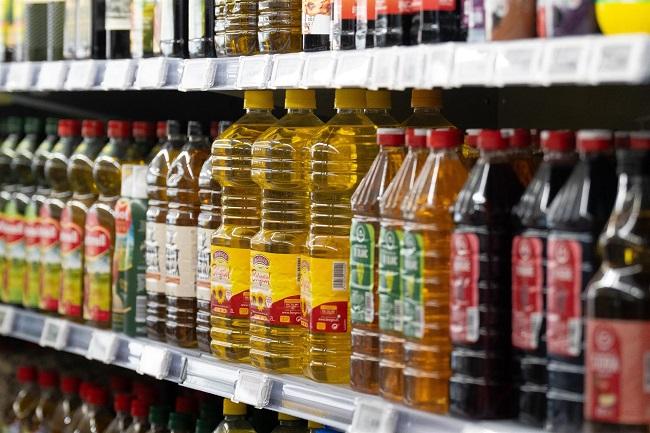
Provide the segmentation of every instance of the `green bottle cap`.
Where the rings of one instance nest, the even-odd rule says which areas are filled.
[[[27,117],[25,120],[25,134],[41,134],[43,130],[43,123],[42,119],[34,117]]]
[[[22,133],[23,125],[23,119],[19,117],[11,116],[12,117],[8,117],[7,132],[9,134],[18,134]]]
[[[190,418],[187,414],[175,412],[171,412],[169,416],[168,429],[171,431],[178,431],[187,432],[191,430],[191,422]]]
[[[149,412],[149,420],[150,424],[155,425],[166,425],[168,420],[168,411],[167,407],[163,406],[155,405],[157,406],[151,406]]]
[[[45,131],[46,135],[56,135],[58,132],[58,123],[59,119],[55,118],[47,118],[46,121],[45,127]]]
[[[216,429],[217,423],[216,418],[199,418],[196,423],[195,433],[212,433]]]

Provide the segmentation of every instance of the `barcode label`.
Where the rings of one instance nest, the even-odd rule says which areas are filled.
[[[569,352],[575,356],[577,356],[581,353],[582,349],[582,318],[573,318],[568,321],[569,345]]]
[[[338,291],[345,291],[347,288],[347,262],[335,262],[331,265],[333,266],[332,275],[332,289]]]
[[[403,304],[401,300],[394,300],[394,310],[393,327],[394,331],[402,332],[403,328]]]
[[[477,307],[467,307],[466,324],[467,328],[466,333],[466,339],[471,342],[475,342],[478,341],[479,335],[479,312]]]

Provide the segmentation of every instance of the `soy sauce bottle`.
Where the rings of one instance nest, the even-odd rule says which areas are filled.
[[[188,0],[161,0],[159,5],[161,18],[160,29],[160,46],[161,54],[166,57],[171,57],[184,58],[188,57]]]
[[[375,46],[380,47],[384,47],[400,45],[414,45],[418,43],[418,35],[420,27],[420,5],[419,1],[377,0],[376,7],[376,12],[377,16],[375,24]]]
[[[462,6],[461,0],[422,0],[421,11],[421,25],[418,37],[419,42],[423,44],[428,44],[462,40],[464,33],[461,26]]]
[[[122,59],[131,57],[130,48],[131,8],[131,2],[128,0],[106,0],[105,19],[106,41],[106,59]]]

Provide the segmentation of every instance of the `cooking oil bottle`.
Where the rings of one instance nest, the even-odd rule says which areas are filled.
[[[39,402],[39,390],[36,383],[37,377],[37,373],[35,368],[31,366],[19,366],[16,374],[16,378],[19,385],[17,394],[11,406],[10,419],[5,421],[8,425],[8,432],[23,433],[31,431],[31,423],[33,415]]]
[[[94,120],[84,120],[82,124],[82,132],[83,140],[70,158],[67,168],[68,182],[73,192],[72,197],[65,205],[61,215],[60,239],[61,259],[61,295],[59,305],[59,314],[72,320],[81,321],[82,317],[84,286],[84,256],[83,252],[84,232],[87,211],[97,198],[97,189],[92,176],[93,162],[105,144],[104,124],[100,121]]]
[[[383,195],[404,160],[404,130],[400,128],[378,128],[377,133],[377,143],[380,147],[379,153],[365,176],[351,198],[352,211],[353,215],[350,236],[350,298],[352,351],[350,369],[351,387],[359,391],[376,394],[380,388],[378,383],[379,351],[378,313],[379,303],[377,288],[378,284],[379,212],[379,204],[382,200]]]
[[[240,403],[236,403],[229,399],[225,398],[223,400],[223,413],[224,419],[220,422],[215,431],[215,433],[255,433],[255,429],[246,418],[247,410],[247,405]]]
[[[427,129],[419,129],[407,128],[406,133],[406,144],[408,151],[403,163],[383,195],[379,204],[380,218],[378,272],[379,315],[378,322],[380,334],[379,339],[379,392],[384,398],[401,401],[403,396],[403,371],[405,366],[403,348],[405,340],[403,334],[403,290],[400,271],[401,263],[401,249],[403,245],[403,231],[404,221],[402,217],[401,207],[404,200],[411,191],[429,153],[426,145]]]
[[[387,90],[378,90],[374,91],[368,90],[366,93],[366,108],[364,112],[369,119],[378,127],[391,128],[399,127],[399,122],[390,114],[391,104],[391,92]]]
[[[308,267],[308,280],[301,283],[305,297],[305,311],[309,328],[306,340],[304,364],[304,374],[317,381],[335,383],[349,383],[350,341],[348,271],[350,242],[349,237],[352,216],[350,198],[372,163],[378,151],[376,140],[376,127],[363,112],[366,105],[365,91],[357,89],[336,89],[334,106],[338,112],[315,135],[311,141],[307,174],[311,201],[310,214],[310,225],[306,254],[308,258],[300,267]]]
[[[165,265],[166,221],[168,201],[167,196],[166,179],[170,165],[179,153],[185,142],[180,122],[169,119],[166,123],[166,140],[157,154],[153,157],[148,166],[147,182],[148,207],[146,216],[147,220],[145,248],[146,264],[146,273],[145,282],[147,294],[147,313],[146,318],[147,338],[164,341],[166,337],[166,307],[165,284]]]
[[[223,359],[244,362],[248,361],[250,344],[249,335],[250,240],[258,232],[260,224],[260,188],[251,178],[252,145],[261,133],[278,120],[270,113],[273,106],[272,91],[246,91],[244,97],[244,106],[246,114],[225,131],[212,145],[213,167],[213,175],[222,186],[222,224],[213,235],[211,243],[212,259],[212,278],[211,345],[212,353]]]
[[[449,291],[450,239],[454,226],[450,210],[467,178],[467,172],[457,154],[457,148],[462,142],[461,133],[454,128],[430,130],[427,139],[427,144],[431,151],[410,193],[402,204],[402,214],[405,221],[400,273],[403,287],[404,316],[403,331],[407,340],[404,346],[404,402],[412,407],[436,413],[447,413],[449,404],[448,387],[451,371],[450,366],[451,342],[449,336]]]
[[[304,251],[308,228],[308,193],[303,172],[310,138],[319,130],[323,123],[313,112],[316,107],[315,91],[311,90],[286,90],[285,106],[289,112],[259,137],[252,147],[252,177],[262,191],[261,206],[261,228],[251,240],[250,311],[250,361],[254,366],[283,373],[301,373],[302,364],[304,329],[300,322],[301,311],[300,300],[300,258]]]
[[[459,149],[459,156],[464,164],[469,171],[477,161],[480,155],[478,148],[478,137],[480,133],[480,129],[467,129],[465,132],[465,139],[463,143]]]
[[[442,94],[440,90],[434,89],[429,90],[419,89],[413,89],[411,96],[411,106],[413,112],[402,124],[403,127],[423,128],[433,128],[448,127],[453,125],[441,114],[442,102]]]
[[[38,383],[40,390],[40,396],[38,404],[35,410],[32,423],[33,432],[50,432],[52,418],[55,411],[60,400],[60,396],[58,388],[59,377],[56,371],[52,370],[40,370],[38,374]]]
[[[258,2],[258,38],[260,53],[266,53],[273,54],[295,52],[301,51],[302,46],[301,23],[301,0],[262,0]]]
[[[199,190],[198,179],[201,168],[210,155],[210,142],[200,122],[189,121],[187,132],[187,142],[170,166],[167,176],[167,188],[168,208],[166,219],[165,270],[165,279],[167,303],[166,338],[168,342],[183,347],[195,347],[197,343],[196,338],[196,288],[195,284],[197,257],[197,218],[199,211]]]
[[[217,56],[234,56],[255,54],[259,51],[258,46],[258,2],[250,0],[215,0],[215,27],[214,31],[215,39],[215,47]]]
[[[79,390],[79,380],[76,376],[65,375],[61,377],[60,385],[61,397],[58,402],[50,419],[49,423],[50,433],[64,433],[72,421],[72,416],[79,406],[80,402],[78,394]]]

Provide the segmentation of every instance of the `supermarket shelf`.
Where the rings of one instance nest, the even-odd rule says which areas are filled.
[[[320,384],[299,376],[267,374],[247,365],[223,362],[194,350],[185,350],[141,338],[133,338],[6,305],[0,305],[0,335],[9,336],[126,368],[161,379],[173,381],[183,386],[234,399],[257,407],[269,409],[316,421],[352,433],[510,433],[541,433],[542,430],[527,428],[512,421],[472,422],[446,416],[437,416],[414,410],[355,392],[344,386]]]
[[[622,35],[618,36],[587,36],[552,39],[535,39],[477,44],[455,43],[349,51],[263,55],[235,58],[178,59],[157,57],[138,60],[129,59],[102,61],[95,60],[9,63],[0,65],[0,89],[8,91],[115,90],[171,89],[187,91],[294,88],[325,88],[358,87],[391,89],[476,86],[497,87],[513,85],[533,86],[603,84],[642,84],[650,82],[650,35]]]

